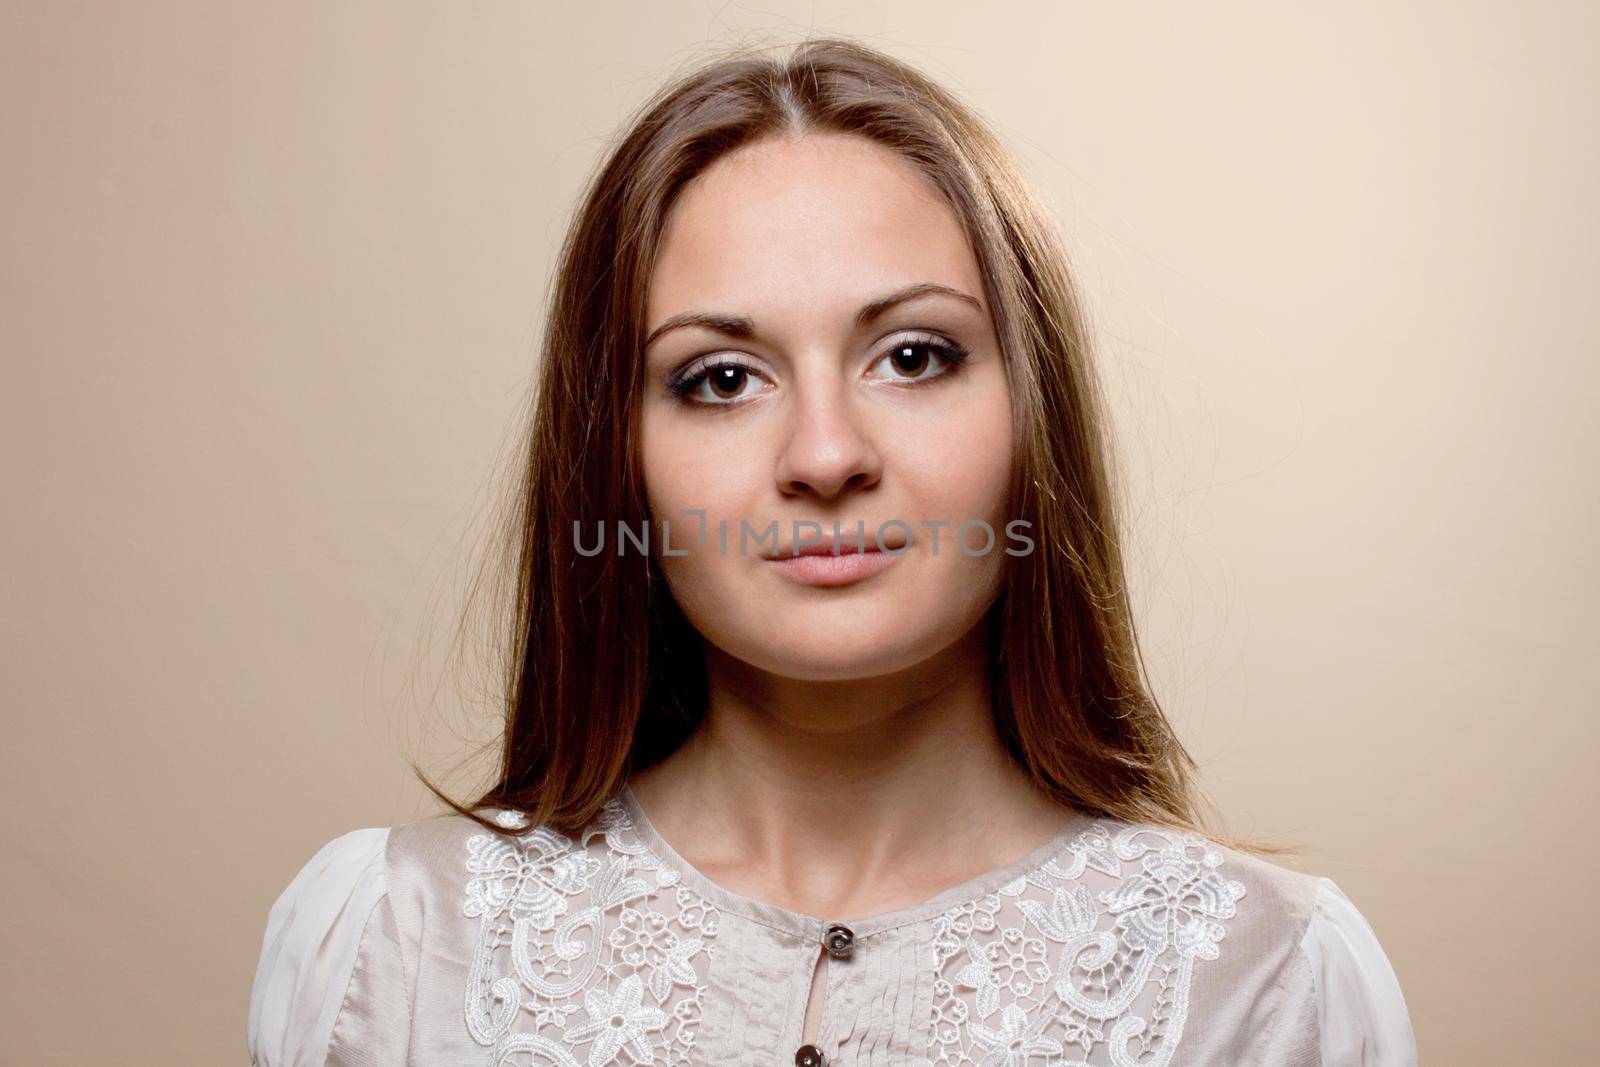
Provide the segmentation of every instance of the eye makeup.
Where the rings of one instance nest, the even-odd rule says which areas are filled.
[[[722,407],[740,403],[744,397],[735,396],[706,400],[693,396],[703,384],[714,381],[718,375],[732,375],[734,384],[741,384],[751,376],[767,378],[766,374],[753,363],[733,353],[708,353],[692,359],[666,376],[664,385],[675,401],[689,406]],[[927,352],[944,367],[936,374],[924,377],[887,378],[902,386],[930,385],[961,370],[970,356],[969,350],[947,336],[929,331],[911,331],[901,336],[871,363],[873,367],[908,350]]]

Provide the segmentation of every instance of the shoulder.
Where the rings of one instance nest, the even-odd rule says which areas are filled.
[[[1322,878],[1318,875],[1290,868],[1273,859],[1238,849],[1206,838],[1205,848],[1219,859],[1215,870],[1244,887],[1247,905],[1241,908],[1240,927],[1252,940],[1271,944],[1285,952],[1296,951],[1315,914]]]
[[[1373,927],[1336,882],[1326,876],[1316,879],[1317,893],[1314,911],[1298,947],[1309,978],[1317,1015],[1322,1063],[1327,1067],[1363,1067],[1391,1064],[1414,1067],[1418,1054],[1412,1023],[1398,979]]]
[[[456,928],[471,916],[466,903],[475,856],[481,856],[482,885],[493,884],[496,865],[515,872],[522,864],[504,844],[508,839],[461,815],[426,818],[394,826],[354,829],[330,838],[313,852],[278,894],[268,913],[250,996],[246,1038],[251,1062],[261,1067],[322,1063],[337,1044],[336,1029],[355,1030],[375,1019],[387,1026],[411,996],[426,933],[429,949],[450,950],[459,936]],[[557,844],[556,837],[543,831],[520,839]]]
[[[331,932],[349,933],[348,926],[361,922],[386,891],[387,871],[386,852],[391,829],[382,827],[347,831],[321,845],[301,867],[276,898],[268,914],[258,976],[275,966],[292,962],[309,938],[323,939]]]
[[[1169,956],[1178,962],[1173,1019],[1186,1015],[1210,1020],[1209,1026],[1183,1037],[1189,1053],[1205,1060],[1328,1067],[1410,1067],[1416,1063],[1415,1043],[1396,980],[1370,926],[1331,878],[1298,870],[1196,833],[1153,824],[1099,818],[1073,838],[1057,866],[1086,885],[1085,907],[1092,897],[1129,951]]]
[[[1333,878],[1294,869],[1202,836],[1153,825],[1103,821],[1073,844],[1091,860],[1098,849],[1120,864],[1116,885],[1102,896],[1112,912],[1138,912],[1153,925],[1156,907],[1164,924],[1197,960],[1212,961],[1194,975],[1193,1010],[1215,1019],[1235,1019],[1223,1053],[1250,1062],[1319,1064],[1323,1067],[1415,1067],[1416,1041],[1398,981],[1373,928]]]
[[[491,896],[526,867],[530,849],[559,852],[572,842],[543,829],[514,838],[491,831],[472,819],[452,814],[393,826],[358,829],[339,834],[318,847],[277,896],[269,911],[251,991],[246,1036],[252,1064],[267,1067],[324,1063],[342,1043],[398,1050],[407,1038],[403,1021],[415,992],[419,962],[458,954],[473,928],[472,893]],[[500,825],[517,825],[506,812]]]
[[[440,815],[392,828],[386,847],[388,891],[397,908],[424,907],[429,900],[441,904],[447,897],[456,900],[455,910],[471,915],[472,894],[489,891],[488,884],[517,878],[543,862],[571,864],[594,848],[589,842],[608,824],[604,816],[580,835],[568,836],[545,826],[530,826],[521,813],[493,809],[480,813],[494,828],[459,814]],[[546,878],[556,873],[547,869]]]
[[[247,1022],[247,1045],[253,1062],[265,1066],[318,1061],[327,1044],[364,934],[387,890],[386,849],[391,830],[379,827],[348,831],[324,843],[302,866],[276,898],[268,914],[251,991]]]
[[[1248,941],[1251,953],[1272,952],[1285,957],[1294,951],[1316,908],[1318,878],[1235,848],[1198,833],[1152,823],[1096,818],[1072,838],[1057,865],[1065,865],[1066,873],[1100,888],[1099,898],[1115,914],[1145,911],[1155,901],[1164,909],[1170,905],[1178,922],[1193,924],[1192,934],[1214,947],[1225,939]],[[1204,959],[1212,955],[1204,945],[1196,945]],[[1163,909],[1159,915],[1145,918],[1169,918]]]
[[[543,931],[552,920],[581,906],[580,896],[592,890],[618,849],[634,850],[614,831],[623,823],[619,806],[609,802],[598,817],[580,832],[569,835],[545,825],[532,826],[522,813],[498,809],[480,812],[483,822],[458,814],[439,815],[392,828],[385,846],[386,899],[407,952],[414,958],[421,955],[470,963],[485,941],[500,937],[499,926],[530,917],[536,918],[535,928]]]
[[[935,947],[947,996],[976,986],[979,995],[967,1006],[983,1017],[999,1007],[1006,976],[994,967],[996,960],[1035,958],[1033,979],[1044,978],[1078,1019],[1074,1040],[1106,1042],[1129,1063],[1153,1053],[1165,1063],[1181,1043],[1183,1062],[1273,1064],[1277,1067],[1365,1067],[1378,1063],[1325,1058],[1319,1048],[1321,1017],[1307,946],[1316,944],[1328,898],[1325,880],[1181,827],[1088,816],[1044,866],[981,901],[950,910],[935,924]],[[1001,946],[985,945],[977,932],[1000,937]]]

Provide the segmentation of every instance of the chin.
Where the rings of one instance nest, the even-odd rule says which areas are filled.
[[[915,621],[929,617],[895,608],[872,612],[870,618],[850,618],[851,613],[794,613],[778,626],[770,615],[759,624],[726,635],[734,640],[714,642],[728,654],[760,670],[781,677],[807,681],[843,681],[879,677],[910,668],[946,648],[957,636],[938,629],[918,629]]]
[[[925,656],[917,654],[905,655],[898,651],[867,649],[857,646],[842,653],[821,649],[805,649],[792,645],[782,648],[752,650],[744,654],[733,653],[746,662],[773,675],[796,680],[817,682],[858,680],[882,676],[910,667]]]

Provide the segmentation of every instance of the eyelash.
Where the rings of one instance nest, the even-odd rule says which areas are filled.
[[[669,391],[675,399],[687,405],[706,407],[733,406],[738,400],[711,402],[690,399],[690,395],[714,372],[727,368],[736,368],[758,376],[762,373],[750,364],[733,358],[723,357],[710,362],[692,361],[681,371],[671,376],[666,384]],[[946,365],[946,369],[931,377],[902,380],[905,385],[922,386],[942,379],[961,370],[971,354],[968,350],[947,337],[929,333],[919,333],[897,343],[875,360],[873,366],[905,347],[921,347],[931,349]]]

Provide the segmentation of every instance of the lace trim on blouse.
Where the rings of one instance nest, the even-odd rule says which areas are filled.
[[[1245,886],[1218,871],[1224,856],[1203,836],[1150,826],[1096,822],[1071,837],[1063,851],[996,891],[951,906],[933,918],[929,965],[935,969],[929,1057],[936,1064],[1024,1067],[1037,1055],[1065,1067],[1088,1067],[1091,1054],[1116,1067],[1165,1067],[1183,1037],[1194,967],[1216,957]],[[655,1062],[686,1063],[693,1048],[721,912],[643,843],[622,800],[612,797],[578,842],[541,826],[510,840],[486,832],[469,838],[464,914],[480,921],[464,1003],[466,1029],[499,1063],[517,1052],[563,1067]],[[1093,894],[1081,879],[1090,869],[1105,874],[1114,884]],[[519,813],[499,811],[494,820],[510,831],[526,825]]]

